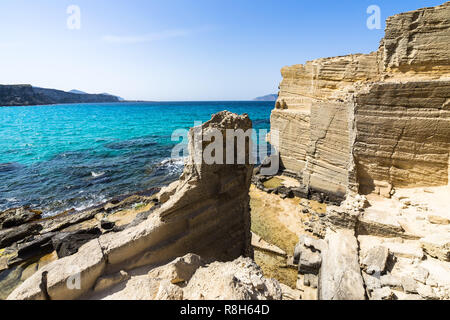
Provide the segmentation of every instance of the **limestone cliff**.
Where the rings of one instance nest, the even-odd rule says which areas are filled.
[[[440,6],[422,9],[394,16],[387,20],[385,38],[381,41],[379,50],[372,53],[320,59],[282,69],[283,80],[280,85],[279,97],[271,116],[271,130],[279,132],[279,142],[272,141],[278,148],[283,169],[299,177],[309,192],[326,193],[330,199],[343,199],[349,191],[368,193],[399,187],[434,186],[448,184],[450,137],[450,56],[450,1]]]

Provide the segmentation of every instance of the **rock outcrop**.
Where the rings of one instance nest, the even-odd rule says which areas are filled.
[[[447,185],[449,180],[450,120],[450,22],[450,1],[440,6],[422,9],[394,16],[387,20],[385,38],[381,41],[379,50],[372,53],[320,59],[282,69],[283,80],[280,86],[279,97],[271,117],[271,130],[279,132],[278,148],[282,167],[286,172],[297,175],[310,193],[316,192],[328,194],[330,199],[343,200],[349,192],[374,193],[389,195],[393,188]]]
[[[91,293],[94,287],[101,287],[111,279],[122,279],[113,275],[120,271],[128,272],[141,267],[153,268],[190,253],[198,254],[206,261],[231,261],[241,256],[252,257],[249,202],[249,191],[253,167],[250,163],[248,142],[244,151],[245,160],[244,164],[238,164],[237,158],[243,154],[234,154],[234,164],[207,164],[203,160],[195,162],[196,156],[201,155],[211,142],[199,139],[213,130],[218,130],[226,137],[227,129],[238,129],[247,130],[253,127],[248,115],[239,116],[225,111],[212,116],[212,119],[201,126],[191,129],[189,136],[189,147],[190,155],[186,162],[184,171],[179,180],[158,193],[159,204],[150,211],[148,217],[131,224],[122,231],[106,233],[83,245],[76,253],[53,262],[41,269],[30,277],[11,294],[7,299],[75,299]],[[70,288],[69,283],[74,283],[75,290]]]
[[[188,254],[165,265],[152,269],[145,274],[129,275],[122,271],[116,275],[100,279],[103,283],[102,290],[96,290],[84,299],[121,300],[131,299],[136,300],[282,300],[282,291],[280,285],[276,280],[263,278],[261,269],[249,258],[241,257],[231,262],[216,262],[208,264],[198,255]]]
[[[306,284],[318,274],[318,299],[340,299],[449,299],[450,239],[448,197],[450,193],[450,32],[450,1],[433,8],[426,8],[393,16],[386,22],[386,34],[377,51],[372,53],[320,59],[282,69],[283,79],[275,109],[271,117],[272,131],[279,131],[279,141],[272,141],[278,148],[284,174],[297,177],[308,195],[321,194],[320,199],[341,203],[337,206],[329,205],[326,214],[305,223],[312,236],[324,239],[302,238],[294,251],[294,260]],[[295,193],[295,188],[284,192]]]
[[[361,274],[358,258],[358,244],[356,239],[350,230],[343,229],[336,232],[329,230],[325,238],[328,247],[322,253],[323,264],[320,271],[319,282],[319,300],[364,300],[365,296],[364,283]]]
[[[444,187],[426,188],[426,194],[423,188],[402,190],[389,199],[377,195],[349,197],[339,206],[327,206],[327,213],[314,222],[307,222],[311,232],[322,240],[306,236],[302,237],[294,251],[294,263],[299,265],[299,274],[314,278],[319,272],[318,287],[318,298],[328,300],[369,299],[373,300],[418,299],[446,300],[450,298],[450,231],[448,222],[450,206],[443,199],[443,194],[450,192],[449,187]]]

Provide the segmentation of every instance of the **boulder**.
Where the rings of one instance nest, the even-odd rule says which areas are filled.
[[[101,235],[101,231],[97,228],[92,228],[92,229],[76,231],[74,232],[60,232],[55,235],[52,239],[53,248],[57,253],[59,258],[63,258],[75,254],[81,246],[93,239],[97,238]]]
[[[364,272],[362,274],[365,285],[369,296],[374,290],[379,289],[382,287],[380,278],[375,275],[370,275]]]
[[[386,242],[381,245],[388,248],[391,253],[395,256],[401,258],[416,259],[421,260],[425,257],[422,249],[417,241],[405,241],[401,243],[399,242]]]
[[[319,276],[319,300],[365,300],[365,294],[364,283],[361,274],[358,258],[358,246],[356,238],[350,230],[338,230],[335,232],[329,229],[326,234],[325,240],[329,246],[322,254],[322,265]]]
[[[276,280],[264,278],[261,270],[250,258],[238,258],[236,261],[224,263],[215,262],[203,268],[198,269],[187,285],[183,290],[184,293],[183,298],[189,300],[282,300],[282,290],[279,284]]]
[[[414,279],[408,276],[404,276],[401,278],[401,282],[404,292],[412,294],[417,294],[417,287],[418,289],[417,283]]]
[[[364,255],[362,259],[361,264],[366,272],[369,274],[380,273],[384,273],[389,255],[389,249],[385,247],[381,246],[371,248],[368,252],[367,251]]]
[[[389,275],[384,275],[380,277],[381,285],[383,286],[387,286],[394,289],[401,289],[403,288],[402,283],[402,279],[396,276],[395,276],[388,274]]]
[[[184,284],[188,283],[195,272],[201,267],[205,265],[205,263],[200,256],[193,254],[187,254],[186,256],[178,258],[173,261],[165,266],[159,267],[148,272],[148,276],[153,279],[158,280],[164,279],[169,281],[173,284]]]
[[[439,215],[433,215],[431,214],[427,216],[429,222],[433,224],[444,225],[449,225],[450,223],[450,219],[449,219],[446,217]]]
[[[52,239],[55,235],[55,233],[48,233],[43,235],[38,235],[32,236],[27,239],[29,241],[22,241],[18,242],[14,247],[18,248],[17,249],[17,255],[13,258],[8,261],[8,267],[11,267],[19,263],[25,262],[33,258],[40,257],[53,251]]]
[[[21,207],[7,210],[3,212],[0,212],[0,223],[1,229],[16,227],[26,223],[35,221],[41,219],[42,211],[32,209],[28,207]]]
[[[42,230],[42,226],[38,224],[26,224],[13,228],[0,230],[0,248],[4,248],[10,245],[27,237],[38,234]]]
[[[438,234],[432,234],[420,239],[420,242],[425,251],[431,256],[444,261],[450,261],[450,233],[440,233]]]
[[[299,242],[297,244],[294,249],[294,264],[298,264],[300,259],[301,253],[306,251],[319,252],[319,253],[325,250],[327,246],[326,242],[325,241],[321,239],[316,239],[305,235],[301,235],[300,238]]]
[[[306,249],[301,251],[299,260],[298,265],[298,270],[300,274],[311,274],[318,275],[321,266],[322,260],[321,256],[319,252],[313,252],[308,249]]]
[[[302,292],[299,290],[290,288],[290,287],[281,283],[280,282],[280,286],[282,291],[282,300],[288,300],[292,301],[301,300],[302,294],[301,296]]]

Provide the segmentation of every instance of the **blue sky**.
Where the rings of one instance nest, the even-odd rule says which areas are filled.
[[[275,92],[281,79],[280,70],[283,66],[302,63],[315,58],[356,53],[366,53],[376,50],[384,32],[384,21],[390,15],[423,7],[439,5],[446,1],[420,0],[321,0],[311,1],[299,0],[72,0],[0,0],[0,84],[28,83],[37,86],[66,90],[77,89],[92,93],[108,92],[129,99],[154,100],[244,100]],[[382,30],[369,30],[366,26],[368,5],[377,5],[381,8]],[[81,10],[81,27],[78,31],[67,28],[67,7],[76,4]]]

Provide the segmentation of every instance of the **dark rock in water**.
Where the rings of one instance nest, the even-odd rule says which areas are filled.
[[[135,195],[146,197],[150,197],[158,193],[161,189],[162,188],[150,188],[150,189],[135,193],[137,194]]]
[[[21,267],[20,266],[16,266],[16,267],[9,269],[0,272],[0,300],[6,300],[6,299],[11,292],[21,283],[22,271],[23,271]]]
[[[35,221],[41,218],[42,211],[30,209],[29,207],[22,207],[18,208],[10,209],[0,213],[0,223],[2,229],[15,227],[26,223]]]
[[[24,166],[18,163],[0,163],[0,173],[3,172],[8,172],[13,171],[19,169],[23,167]]]
[[[106,148],[114,150],[118,150],[134,148],[148,148],[157,144],[153,139],[139,138],[137,139],[133,139],[124,141],[112,142],[105,145]]]
[[[58,258],[61,258],[75,254],[81,246],[93,239],[98,238],[102,233],[97,227],[92,229],[66,233],[65,232],[61,232],[56,235],[52,238],[53,248],[57,252]]]
[[[0,230],[0,248],[4,248],[8,246],[29,236],[36,235],[42,230],[42,226],[38,224],[26,224],[15,228],[9,229]]]
[[[21,241],[17,243],[17,256],[13,258],[8,261],[8,268],[20,263],[31,260],[32,258],[39,257],[43,256],[53,251],[52,238],[57,233],[48,233],[48,234],[32,236]]]

